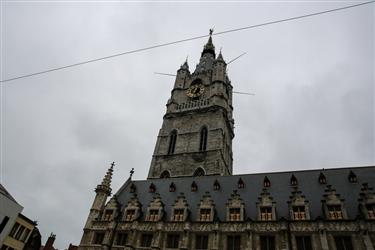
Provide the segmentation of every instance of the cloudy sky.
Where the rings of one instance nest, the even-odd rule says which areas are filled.
[[[3,83],[1,87],[2,135],[1,181],[24,208],[23,214],[38,222],[44,242],[51,231],[57,234],[56,247],[65,249],[70,242],[78,245],[94,194],[93,190],[103,177],[111,161],[116,162],[112,188],[116,191],[128,177],[130,168],[135,167],[135,179],[145,179],[167,101],[174,81],[173,77],[155,75],[154,72],[175,73],[188,55],[191,70],[198,61],[206,38],[193,41],[93,63],[51,73]],[[229,65],[228,72],[235,90],[255,93],[255,96],[234,95],[235,136],[233,148],[235,174],[260,172],[375,165],[374,151],[374,4],[308,18],[213,37],[216,48],[222,47],[224,58],[230,60],[244,52],[248,54]],[[1,78],[4,79],[166,42],[207,34],[212,26],[217,32],[359,3],[354,1],[336,1],[202,2],[159,3],[142,2],[97,2],[1,1],[1,8]]]

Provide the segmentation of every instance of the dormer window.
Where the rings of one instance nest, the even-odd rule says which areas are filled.
[[[110,221],[112,217],[113,211],[114,210],[106,210],[104,216],[104,220],[106,221]]]
[[[270,187],[271,185],[271,183],[267,176],[264,177],[263,186],[266,187]]]
[[[193,181],[193,183],[191,185],[191,190],[192,192],[196,192],[198,189],[198,188],[197,184]]]
[[[292,174],[290,181],[290,184],[293,186],[297,186],[298,184],[297,178]]]
[[[350,171],[348,178],[350,183],[357,183],[357,176],[353,173],[355,172]]]
[[[239,178],[238,185],[238,189],[244,189],[245,188],[245,184],[242,179],[243,178]]]
[[[293,219],[296,220],[306,220],[307,218],[305,208],[305,206],[293,206]]]
[[[136,191],[136,187],[134,183],[132,183],[130,187],[130,193],[135,193]]]
[[[171,192],[175,192],[176,191],[176,187],[174,183],[173,182],[170,184],[169,191]]]
[[[202,208],[201,210],[200,208],[200,213],[199,220],[202,221],[211,221],[211,209],[207,208]]]
[[[328,215],[329,219],[338,220],[343,219],[342,205],[327,205],[328,213]]]
[[[150,193],[154,193],[156,190],[156,188],[154,184],[152,182],[149,187],[149,191]]]
[[[241,209],[239,208],[230,208],[229,211],[229,221],[240,221],[241,219]]]
[[[149,214],[147,220],[148,221],[159,221],[159,209],[149,209]]]
[[[273,219],[272,216],[272,207],[260,207],[260,220],[265,221],[271,221]]]
[[[366,207],[369,220],[370,219],[375,219],[375,204],[366,204]]]
[[[219,180],[215,180],[213,187],[215,191],[221,190],[220,189],[220,185],[218,181]]]
[[[136,215],[135,211],[136,213],[135,209],[128,209],[126,210],[125,221],[133,221],[135,218],[135,213]]]
[[[181,222],[184,221],[184,209],[174,209],[173,221]]]
[[[322,184],[326,184],[327,183],[325,175],[321,172],[320,171],[319,179],[319,183]]]

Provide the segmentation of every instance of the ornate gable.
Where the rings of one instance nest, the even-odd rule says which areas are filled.
[[[173,221],[178,222],[182,222],[187,220],[189,214],[188,205],[187,201],[183,193],[180,193],[180,194],[175,201],[175,203],[172,208],[172,211],[170,220]]]
[[[155,193],[155,194],[147,209],[146,219],[144,220],[149,221],[154,221],[152,222],[160,221],[164,215],[164,205],[161,200],[160,194],[159,193]]]
[[[323,211],[326,217],[326,219],[332,220],[336,220],[347,219],[347,215],[346,210],[344,206],[344,199],[340,199],[340,195],[336,193],[336,189],[332,188],[332,186],[331,185],[327,185],[327,189],[325,190],[324,199],[322,200],[323,206]]]
[[[258,215],[258,220],[265,221],[277,220],[276,219],[276,202],[273,201],[273,197],[271,197],[269,192],[267,188],[263,188],[262,192],[258,198],[258,202],[256,203],[257,207]]]
[[[369,219],[374,220],[375,218],[375,193],[373,192],[373,188],[368,186],[368,183],[364,183],[362,186],[361,190],[360,197],[358,200],[360,205],[359,205],[361,213],[363,214],[365,219]]]
[[[142,214],[142,204],[140,203],[136,194],[133,194],[133,196],[129,201],[126,207],[125,207],[122,219],[124,221],[131,222],[137,220]]]
[[[104,221],[113,221],[117,216],[119,212],[120,205],[117,199],[117,197],[118,196],[114,195],[113,196],[105,206],[101,219]]]
[[[245,203],[237,192],[237,190],[234,190],[231,196],[226,204],[227,208],[227,217],[226,215],[227,221],[244,221],[245,219]]]
[[[303,195],[301,191],[298,190],[298,187],[294,187],[294,191],[293,189],[292,194],[290,197],[290,199],[288,202],[290,217],[293,220],[308,220],[310,219],[309,204],[308,200],[306,200],[304,195]]]
[[[198,216],[197,221],[205,221],[211,222],[214,220],[215,216],[215,205],[211,196],[209,192],[207,190],[203,196],[198,206]]]

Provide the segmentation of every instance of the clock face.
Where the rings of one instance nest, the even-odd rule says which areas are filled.
[[[191,98],[193,98],[198,97],[204,93],[204,86],[201,84],[197,84],[199,85],[194,85],[189,88],[186,92],[187,96]]]

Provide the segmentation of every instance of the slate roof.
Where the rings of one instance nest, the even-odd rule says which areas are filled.
[[[257,220],[257,211],[256,204],[263,188],[263,181],[266,175],[271,182],[271,186],[267,189],[276,204],[276,212],[278,220],[282,217],[289,219],[289,214],[288,203],[292,194],[293,188],[290,184],[290,179],[293,173],[298,181],[298,188],[309,202],[310,215],[313,220],[319,217],[324,218],[322,207],[322,203],[327,185],[331,185],[344,201],[345,206],[349,219],[354,219],[359,215],[358,200],[361,189],[363,183],[368,183],[369,187],[375,188],[375,166],[363,167],[328,169],[267,173],[248,174],[228,176],[210,176],[144,180],[136,181],[132,181],[136,186],[136,193],[139,201],[142,205],[143,217],[145,216],[148,205],[156,193],[160,194],[166,214],[166,221],[171,217],[172,208],[178,196],[183,193],[189,206],[190,216],[190,220],[195,221],[197,218],[198,207],[203,195],[208,191],[213,199],[219,221],[226,221],[226,204],[234,190],[237,190],[245,204],[246,217],[252,220]],[[134,194],[130,192],[130,182],[120,190],[117,194],[118,201],[125,207],[130,199]],[[348,177],[351,170],[357,177],[357,183],[350,183]],[[328,184],[320,184],[318,180],[320,173],[324,174]],[[245,185],[245,189],[238,189],[238,182],[241,177]],[[198,187],[196,192],[191,192],[191,185],[194,180]],[[213,185],[216,179],[220,184],[220,190],[214,190]],[[152,182],[156,188],[155,193],[149,193],[149,187]],[[169,186],[173,182],[176,187],[176,192],[169,192]]]

